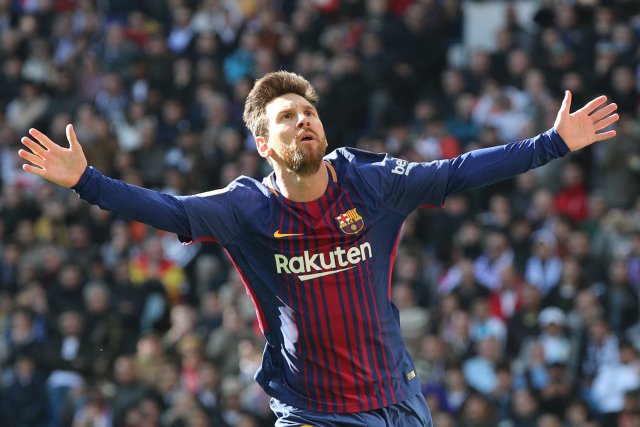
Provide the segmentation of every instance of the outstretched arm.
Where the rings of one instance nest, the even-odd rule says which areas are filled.
[[[181,236],[190,237],[191,231],[187,213],[180,198],[128,184],[105,176],[87,165],[87,160],[77,139],[72,125],[68,124],[66,130],[67,137],[69,144],[68,148],[59,146],[53,142],[43,133],[35,129],[28,130],[31,137],[24,137],[20,140],[29,150],[20,149],[18,154],[30,164],[23,164],[23,169],[64,187],[73,188],[84,200],[130,219],[145,223],[157,228],[175,233]]]
[[[597,97],[575,112],[570,114],[571,100],[571,93],[566,90],[564,99],[556,118],[553,129],[532,138],[499,146],[475,150],[449,160],[449,172],[445,195],[468,191],[513,177],[528,170],[541,166],[554,159],[563,156],[569,152],[578,150],[595,142],[613,138],[616,134],[615,130],[602,131],[619,120],[616,103],[606,103],[607,98],[603,96]]]

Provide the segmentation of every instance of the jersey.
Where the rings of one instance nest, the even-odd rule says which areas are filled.
[[[564,155],[569,150],[556,132],[551,130],[534,138],[498,147],[470,152],[456,158],[423,163],[412,163],[384,154],[377,154],[351,148],[340,148],[323,159],[330,178],[326,191],[319,199],[306,203],[290,201],[280,193],[273,173],[261,181],[241,176],[224,189],[192,196],[169,196],[110,179],[89,168],[74,189],[89,202],[180,235],[183,240],[211,239],[222,245],[238,271],[254,304],[260,327],[267,341],[256,380],[268,394],[289,405],[323,413],[363,412],[401,402],[420,392],[420,386],[413,363],[402,341],[398,311],[391,300],[391,275],[402,224],[409,214],[421,205],[441,206],[448,194],[464,191],[504,179]]]

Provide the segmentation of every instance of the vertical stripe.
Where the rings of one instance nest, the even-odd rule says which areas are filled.
[[[389,271],[387,272],[388,276],[388,280],[387,297],[389,301],[392,299],[392,275],[393,267],[395,263],[395,259],[397,254],[397,250],[399,246],[400,240],[400,233],[397,233],[396,239],[390,258]]]
[[[325,387],[325,378],[326,374],[322,368],[322,358],[321,331],[318,330],[319,319],[317,317],[317,306],[314,302],[312,291],[313,282],[304,282],[297,281],[296,286],[301,288],[304,294],[304,298],[301,302],[304,306],[301,310],[307,320],[308,326],[309,342],[311,349],[308,356],[311,360],[314,367],[315,379],[314,383],[316,391],[316,406],[315,410],[319,412],[326,412],[325,406],[327,401]],[[295,254],[299,255],[304,253],[305,250],[310,250],[308,236],[304,236],[293,240],[296,246]],[[298,222],[297,233],[304,232],[305,221],[301,218]],[[291,202],[297,209],[302,209],[303,203]]]
[[[391,261],[389,264],[387,274],[389,278],[389,285],[387,293],[387,304],[390,304],[391,298],[391,278],[396,252],[400,238],[400,233],[398,232],[393,252],[391,255]],[[406,398],[402,389],[402,383],[398,384],[398,389],[400,393],[400,398],[396,396],[393,383],[391,383],[388,390],[385,390],[385,393],[390,395],[392,402],[404,401]],[[398,365],[394,352],[396,350],[392,347],[383,347],[383,354],[387,371],[389,373],[388,364],[386,360],[386,353],[390,353],[389,356],[392,360],[393,367]],[[388,342],[383,340],[387,337],[382,337],[382,328],[378,320],[378,331],[381,342]],[[379,311],[375,299],[373,307],[376,317],[379,320]],[[368,276],[371,277],[374,273],[370,271],[368,264],[366,267]],[[373,281],[369,281],[370,287],[373,283]],[[403,382],[403,376],[398,380]],[[401,371],[398,375],[405,375]],[[391,375],[389,378],[394,379]]]
[[[351,366],[351,376],[348,375],[346,369],[340,371],[340,375],[345,378],[345,382],[350,388],[355,389],[356,397],[356,407],[352,404],[353,396],[345,392],[342,404],[342,412],[351,411],[362,412],[365,407],[361,398],[363,392],[360,383],[359,367],[356,362],[363,359],[362,348],[356,344],[356,333],[355,322],[353,318],[353,307],[347,307],[348,295],[345,281],[340,278],[341,275],[335,275],[334,279],[336,284],[335,291],[338,302],[339,301],[342,314],[342,322],[338,324],[338,319],[330,319],[336,326],[332,329],[344,331],[346,340],[344,344],[356,347],[350,357],[346,358],[346,362]],[[333,219],[338,215],[335,207],[331,210],[331,205],[336,197],[337,189],[335,186],[331,186],[329,191],[326,209],[327,214],[322,217],[331,234],[329,247],[333,248],[341,243],[342,235],[336,228],[336,224]],[[345,355],[338,355],[339,359],[344,363],[340,366],[344,366],[345,359]]]
[[[373,290],[366,287],[365,282],[367,281],[364,277],[361,266],[350,271],[354,278],[363,306],[362,310],[366,313],[366,317],[368,328],[368,335],[366,329],[364,332],[369,338],[367,348],[371,362],[370,372],[372,376],[370,380],[371,384],[384,384],[386,381],[380,369],[381,365],[379,351],[380,347],[376,343],[373,328],[374,318],[375,314],[372,313],[370,300],[375,300],[375,295],[372,294]],[[375,407],[384,407],[390,404],[385,395],[380,396],[379,389],[373,387],[372,392]]]
[[[361,287],[358,283],[358,279],[354,272],[361,267],[344,272],[352,291],[351,294],[357,297],[353,302],[359,319],[363,320],[357,324],[358,330],[363,349],[367,357],[362,359],[367,369],[361,372],[366,376],[367,385],[369,390],[369,401],[375,400],[375,403],[370,401],[370,405],[374,404],[376,408],[381,406],[378,401],[378,393],[374,388],[375,378],[382,378],[375,353],[376,344],[373,340],[373,335],[372,326],[373,322],[369,308],[368,297],[367,293],[357,289]],[[349,205],[353,207],[353,203],[349,198],[348,191],[345,187],[343,193]],[[364,325],[369,325],[369,339],[367,339],[367,333]],[[342,202],[340,202],[340,209],[344,210],[347,206]]]
[[[315,329],[319,329],[320,335],[318,343],[318,347],[321,351],[321,356],[323,360],[322,366],[325,368],[320,370],[322,380],[320,386],[324,394],[322,412],[331,412],[336,404],[335,394],[331,393],[334,387],[333,380],[331,373],[333,369],[330,366],[330,359],[326,349],[332,348],[332,340],[329,334],[329,329],[326,323],[329,316],[326,304],[326,297],[324,291],[325,287],[322,278],[318,278],[306,283],[304,286],[314,296],[307,299],[317,303],[313,304],[313,313],[315,317],[314,323]],[[315,219],[309,209],[316,211],[320,210],[314,206],[317,206],[318,202],[300,204],[307,214],[307,225],[306,230],[311,238],[306,238],[306,243],[312,242],[314,252],[318,252],[319,244],[317,234],[317,230],[314,226]],[[333,402],[330,410],[329,400]],[[322,306],[317,302],[323,302]]]
[[[346,346],[350,341],[344,318],[345,314],[341,299],[338,293],[339,284],[334,278],[330,280],[321,280],[319,284],[322,295],[322,299],[323,309],[325,313],[325,321],[329,332],[333,358],[333,369],[330,375],[334,376],[339,388],[330,390],[334,406],[333,411],[339,410],[336,395],[341,398],[340,407],[340,411],[346,411],[345,398],[346,393],[343,384],[342,375],[346,374],[349,368],[346,364],[344,358],[339,355],[337,350],[342,346]],[[326,226],[328,234],[331,232],[333,224],[327,222],[324,213],[328,211],[329,207],[327,200],[334,192],[333,190],[334,186],[330,184],[328,191],[326,192],[327,196],[320,199],[317,206],[319,220]],[[341,305],[341,311],[343,319],[342,323],[337,319],[329,315],[327,300],[334,304],[338,301]],[[351,370],[355,376],[355,365],[351,362]],[[332,320],[338,324],[332,326]],[[334,345],[337,340],[338,345]],[[356,399],[360,396],[355,396]]]
[[[294,294],[296,298],[296,306],[302,326],[302,332],[299,336],[299,341],[305,345],[307,351],[301,353],[305,362],[310,368],[307,374],[303,379],[305,382],[310,381],[311,384],[309,397],[310,409],[318,411],[317,403],[320,399],[319,378],[318,367],[314,360],[317,350],[314,339],[316,339],[312,324],[310,320],[309,301],[310,295],[305,291],[304,286],[292,275],[291,285],[294,289]],[[301,222],[299,216],[289,204],[294,202],[286,201],[286,207],[287,219],[289,223],[285,223],[285,228],[289,234],[297,234],[302,232]],[[305,240],[289,238],[289,255],[302,254],[305,248],[300,245]],[[315,405],[311,404],[311,401],[316,401]]]
[[[311,396],[309,381],[306,381],[307,376],[311,375],[309,367],[306,359],[302,357],[302,342],[306,337],[306,329],[304,323],[297,319],[301,319],[299,312],[299,308],[296,302],[299,298],[299,294],[296,292],[295,279],[292,275],[285,274],[285,283],[289,300],[289,306],[292,310],[294,319],[293,320],[295,325],[298,330],[298,340],[295,344],[296,352],[294,356],[298,362],[294,365],[302,371],[299,373],[293,372],[293,375],[300,379],[295,389],[299,387],[301,381],[307,396]],[[279,230],[290,233],[290,226],[286,221],[289,217],[287,214],[288,207],[284,197],[279,197],[277,207],[280,217],[280,225]],[[281,251],[284,254],[289,252],[285,248],[285,239],[279,239]],[[288,244],[289,250],[291,250],[291,243]],[[285,364],[285,370],[287,365]]]
[[[367,279],[360,281],[363,288],[368,284],[370,288],[369,290],[363,289],[363,294],[371,296],[371,304],[365,300],[366,308],[372,319],[376,319],[378,334],[381,346],[379,347],[373,343],[372,346],[373,350],[379,350],[382,355],[382,360],[384,368],[389,379],[393,378],[389,364],[387,360],[387,349],[391,349],[392,356],[394,351],[393,346],[383,345],[388,341],[383,339],[382,335],[382,329],[380,321],[381,315],[377,307],[376,296],[378,292],[382,292],[383,290],[374,288],[375,281],[369,278],[374,277],[368,267],[369,263],[364,263],[362,267],[357,269],[363,275],[362,268],[363,267],[367,269],[366,275]],[[392,385],[391,390],[391,402],[388,401],[386,391],[383,395],[383,406],[387,406],[391,403],[396,401],[396,397]],[[349,202],[353,204],[349,192],[345,190],[345,197]],[[373,339],[373,321],[368,325]],[[381,367],[378,354],[376,354],[377,367]],[[398,366],[394,357],[393,366]]]

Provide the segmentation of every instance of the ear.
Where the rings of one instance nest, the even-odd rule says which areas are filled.
[[[258,152],[260,156],[266,159],[267,158],[272,154],[272,149],[269,145],[268,142],[268,138],[263,136],[257,136],[259,137],[255,137],[256,147]]]

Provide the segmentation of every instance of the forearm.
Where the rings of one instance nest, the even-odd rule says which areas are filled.
[[[514,176],[545,164],[556,158],[562,157],[568,153],[569,149],[560,136],[555,130],[552,129],[535,137],[499,146],[476,150],[464,154],[450,160],[449,178],[446,191],[446,195],[468,191],[510,178]]]
[[[84,200],[101,208],[118,214],[129,219],[141,222],[162,230],[170,231],[181,236],[190,236],[191,232],[186,211],[178,198],[151,190],[125,183],[108,177],[88,166],[79,181],[72,189]]]

